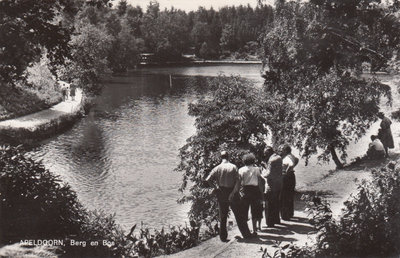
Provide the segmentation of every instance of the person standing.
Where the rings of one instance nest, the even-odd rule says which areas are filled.
[[[265,192],[265,202],[266,200],[265,213],[266,223],[268,227],[274,227],[275,225],[280,223],[280,217],[279,213],[280,209],[280,195],[282,187],[282,157],[275,153],[272,147],[268,146],[264,150],[264,155],[267,162],[261,162],[264,167],[262,172],[262,176],[266,179]]]
[[[57,85],[61,88],[62,98],[63,96],[63,101],[66,101],[68,97],[68,93],[70,85],[70,84],[64,81],[59,81],[61,80],[57,81]]]
[[[258,186],[261,194],[260,194],[256,210],[257,210],[257,213],[251,216],[254,216],[254,219],[256,219],[256,225],[258,230],[261,231],[261,222],[263,217],[264,203],[265,202],[264,198],[265,186],[266,182],[263,176],[262,175],[258,177]]]
[[[284,145],[280,146],[279,151],[282,157],[282,166],[283,182],[281,194],[281,218],[284,220],[290,220],[294,215],[294,199],[296,180],[294,171],[294,167],[298,164],[298,158],[294,156],[291,152],[291,147],[285,143]]]
[[[390,119],[385,116],[382,112],[379,112],[377,116],[381,119],[380,127],[378,135],[378,137],[381,141],[384,146],[386,155],[388,158],[388,149],[390,148],[394,148],[394,142],[390,126],[391,126],[392,123]]]
[[[261,177],[261,168],[255,166],[255,156],[252,152],[244,155],[242,159],[244,164],[244,166],[239,169],[239,174],[241,185],[243,188],[243,198],[242,196],[243,211],[247,222],[249,208],[251,208],[252,221],[253,231],[254,236],[257,231],[257,220],[262,213],[262,209],[260,206],[261,192],[259,186],[259,177]]]
[[[76,86],[73,84],[71,84],[70,89],[70,96],[72,101],[75,101],[76,90]]]
[[[221,241],[227,241],[227,220],[229,208],[231,208],[236,220],[238,226],[241,233],[244,238],[249,238],[251,234],[244,216],[241,212],[240,206],[239,189],[240,183],[238,170],[236,166],[228,161],[228,153],[222,150],[221,155],[222,162],[212,170],[206,179],[207,183],[215,188],[215,192],[217,197],[219,212],[220,227],[219,228],[219,234]]]

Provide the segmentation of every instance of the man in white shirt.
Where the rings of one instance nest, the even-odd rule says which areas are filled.
[[[219,210],[220,227],[219,232],[220,239],[224,242],[227,241],[227,220],[229,209],[230,207],[232,209],[240,231],[243,237],[247,238],[251,236],[245,217],[241,211],[240,206],[240,202],[238,194],[239,176],[237,167],[228,161],[228,153],[222,150],[221,155],[222,162],[212,170],[206,180],[208,184],[214,187],[217,195]]]

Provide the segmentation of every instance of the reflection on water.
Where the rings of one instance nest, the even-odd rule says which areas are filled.
[[[187,114],[187,105],[206,93],[204,79],[193,75],[215,76],[222,70],[228,75],[234,73],[253,79],[259,77],[260,65],[227,65],[221,66],[160,68],[139,70],[123,77],[112,77],[106,81],[104,90],[87,116],[79,121],[72,129],[63,134],[39,143],[30,153],[34,158],[43,159],[44,165],[71,185],[84,205],[90,209],[101,209],[108,213],[116,213],[116,221],[126,228],[141,221],[153,227],[159,228],[163,225],[180,224],[186,220],[187,205],[180,205],[175,202],[180,196],[178,190],[181,180],[181,175],[173,171],[178,162],[178,150],[195,131],[193,118]],[[296,172],[299,187],[320,177],[327,172],[326,167],[318,166],[314,157],[307,168],[301,160]],[[363,138],[359,143],[352,145],[349,151],[351,157],[359,155],[368,145],[368,137]],[[371,131],[377,131],[378,124],[374,124]],[[333,168],[333,163],[327,166]]]
[[[181,180],[181,175],[173,171],[178,162],[178,149],[184,144],[186,139],[194,133],[193,118],[187,115],[188,103],[195,101],[205,90],[197,86],[202,79],[196,78],[174,78],[172,88],[167,75],[139,75],[135,73],[125,77],[111,78],[107,81],[106,86],[88,115],[77,123],[72,129],[64,134],[42,143],[33,149],[31,155],[36,158],[41,158],[49,169],[59,175],[76,190],[81,201],[90,209],[102,209],[109,213],[115,213],[119,223],[126,227],[141,221],[155,227],[163,225],[182,223],[186,218],[187,206],[178,205],[176,201],[180,196],[178,190]]]

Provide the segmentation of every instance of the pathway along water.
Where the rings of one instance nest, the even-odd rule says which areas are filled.
[[[115,213],[117,222],[127,229],[134,224],[142,221],[150,227],[160,228],[161,226],[178,225],[187,220],[188,205],[180,205],[175,202],[181,196],[178,191],[181,181],[181,175],[173,171],[178,162],[178,150],[195,131],[193,118],[187,114],[188,103],[195,101],[198,97],[207,93],[200,84],[204,81],[194,76],[215,76],[222,72],[227,75],[236,74],[261,82],[260,65],[242,65],[234,65],[152,68],[135,71],[126,76],[109,78],[105,83],[105,88],[88,115],[82,119],[70,130],[62,134],[37,144],[30,153],[36,159],[42,159],[46,167],[71,185],[84,205],[90,209],[101,209],[110,214]],[[314,158],[306,168],[302,160],[296,170],[299,188],[327,173],[328,168],[333,168],[333,164],[326,166],[318,166]],[[359,155],[359,150],[364,151],[368,143],[368,136],[350,149],[350,158]],[[170,83],[169,74],[172,74],[172,87]],[[376,130],[377,124],[371,130]]]

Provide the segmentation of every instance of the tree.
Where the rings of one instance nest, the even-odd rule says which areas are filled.
[[[65,64],[58,67],[57,72],[58,77],[66,81],[73,81],[82,87],[87,92],[97,92],[99,89],[99,81],[100,77],[106,70],[108,66],[107,56],[111,48],[113,38],[108,34],[105,31],[104,27],[97,27],[94,25],[82,22],[76,24],[76,35],[73,36],[71,40],[71,59],[66,60]]]
[[[259,153],[263,150],[263,143],[267,134],[273,108],[275,103],[267,101],[262,91],[246,81],[237,77],[227,77],[221,76],[211,80],[209,84],[213,94],[202,98],[197,103],[189,105],[189,114],[196,117],[196,133],[188,139],[186,144],[180,150],[180,163],[176,170],[183,173],[183,183],[181,187],[181,192],[190,186],[187,194],[182,198],[181,202],[191,201],[190,219],[197,221],[205,221],[209,223],[217,218],[216,200],[211,194],[211,189],[204,184],[204,180],[214,166],[220,163],[219,154],[221,150],[228,150],[232,161],[240,167],[242,154],[251,150],[260,157]]]
[[[205,59],[208,59],[213,56],[213,52],[212,54],[211,51],[208,46],[206,42],[203,42],[199,51],[198,56]]]
[[[166,9],[160,13],[158,9],[159,8],[158,3],[152,3],[144,16],[143,15],[141,30],[143,35],[147,50],[154,53],[160,61],[179,60],[182,54],[189,46],[189,39],[187,35],[190,33],[188,25],[189,21],[185,12],[173,8],[170,10]]]
[[[367,40],[363,40],[365,34],[378,32],[369,27],[370,20],[364,19],[367,15],[377,23],[381,23],[385,20],[383,14],[373,1],[368,5],[363,1],[344,2],[340,1],[313,1],[309,3],[285,2],[281,0],[276,10],[274,27],[263,37],[265,74],[265,91],[279,95],[287,104],[287,109],[282,116],[277,117],[281,122],[276,122],[276,127],[272,129],[276,138],[293,143],[301,152],[302,156],[308,159],[309,155],[317,154],[319,149],[324,150],[319,157],[328,161],[330,153],[338,168],[343,165],[335,152],[336,148],[340,150],[342,159],[346,158],[346,148],[350,142],[359,139],[376,119],[376,114],[379,110],[380,97],[385,94],[390,100],[390,88],[379,83],[376,79],[367,80],[360,77],[361,65],[365,60],[377,66],[388,57]],[[386,36],[383,31],[381,37]]]
[[[134,68],[139,61],[139,54],[144,45],[143,40],[135,37],[133,32],[130,27],[126,19],[122,19],[120,26],[121,28],[119,32],[113,39],[112,45],[108,55],[108,66],[112,71],[116,73],[121,72],[126,72],[130,68]]]
[[[207,23],[203,22],[196,22],[193,27],[191,31],[191,39],[195,47],[195,52],[198,57],[199,55],[199,53],[202,46],[206,42],[209,37],[210,31],[209,31]]]
[[[140,31],[141,30],[143,38],[145,42],[146,50],[150,52],[154,52],[156,48],[157,40],[157,25],[156,21],[159,15],[160,10],[159,7],[159,3],[155,1],[150,1],[145,14],[143,14]]]
[[[236,46],[234,31],[231,25],[225,25],[222,31],[222,34],[220,40],[220,45],[222,50],[231,51],[235,50]]]
[[[130,27],[133,32],[133,35],[139,37],[142,35],[140,28],[142,21],[143,12],[140,6],[134,7],[128,5],[126,13],[127,24],[128,23]]]
[[[19,1],[5,0],[0,2],[0,80],[13,83],[15,80],[23,78],[23,74],[25,70],[36,58],[40,58],[43,49],[47,49],[47,54],[52,64],[59,64],[63,62],[65,58],[69,56],[69,48],[68,43],[73,29],[64,27],[61,21],[57,21],[59,12],[73,12],[74,8],[70,1],[53,1],[49,0],[39,1],[31,1],[27,0]]]
[[[118,3],[117,8],[117,13],[119,16],[123,16],[127,11],[128,5],[126,0],[122,0]]]

